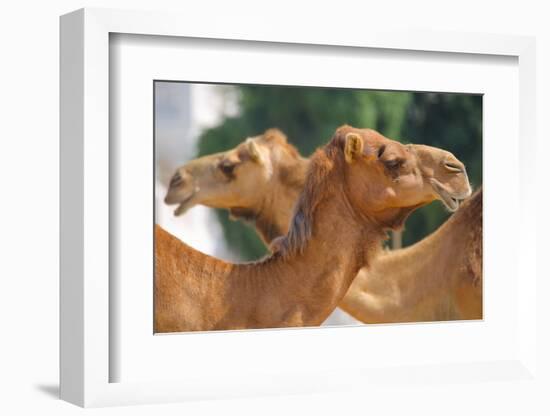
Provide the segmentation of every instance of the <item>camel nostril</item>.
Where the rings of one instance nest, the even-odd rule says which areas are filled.
[[[183,183],[184,182],[182,177],[178,171],[172,178],[170,182],[170,187],[174,187],[182,185]]]

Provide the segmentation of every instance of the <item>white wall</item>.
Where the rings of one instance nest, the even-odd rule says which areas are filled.
[[[189,2],[161,0],[99,0],[77,1],[59,0],[43,1],[19,0],[2,3],[0,14],[1,48],[0,81],[0,172],[2,196],[0,207],[0,255],[2,260],[0,312],[2,327],[0,350],[0,413],[5,414],[77,414],[81,410],[53,399],[57,391],[58,361],[58,15],[86,6],[147,9],[180,10],[200,16],[222,16],[230,20],[233,13],[250,16],[251,21],[279,25],[283,31],[288,25],[300,25],[306,32],[309,23],[325,25],[328,32],[337,30],[342,25],[368,26],[374,20],[404,27],[430,27],[447,30],[538,35],[538,129],[540,148],[533,155],[534,178],[540,177],[540,213],[539,245],[550,232],[546,211],[548,204],[548,187],[544,168],[549,150],[550,36],[548,20],[547,2],[527,0],[513,2],[468,0],[450,2],[417,0],[411,1],[361,2],[350,0],[323,2],[279,1],[275,2],[209,1]],[[414,414],[421,409],[423,414],[463,415],[468,414],[549,414],[548,403],[539,400],[550,391],[531,391],[527,383],[522,386],[501,383],[484,389],[464,384],[436,386],[437,395],[427,394],[424,388],[407,389],[393,388],[375,398],[366,391],[364,397],[350,396],[344,392],[331,395],[232,401],[96,410],[93,414],[194,414],[359,414]],[[548,369],[550,303],[543,301],[550,291],[548,265],[539,263],[547,271],[538,288],[541,326],[544,343],[539,359]],[[245,33],[247,27],[237,26],[234,31]]]

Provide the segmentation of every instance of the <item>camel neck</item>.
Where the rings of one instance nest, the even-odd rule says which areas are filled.
[[[451,297],[454,292],[453,288],[460,283],[457,279],[458,274],[452,271],[465,268],[473,250],[481,245],[474,239],[480,235],[481,221],[481,208],[470,203],[463,207],[432,234],[412,246],[384,254],[378,257],[368,270],[362,270],[354,281],[350,290],[340,304],[343,309],[363,322],[400,322],[442,319],[453,319],[456,313],[454,303]],[[464,218],[472,221],[468,224],[464,224]]]
[[[260,298],[268,293],[271,299],[267,304],[278,303],[282,307],[277,315],[287,317],[287,324],[292,325],[295,319],[299,325],[317,325],[323,322],[334,309],[345,294],[359,269],[366,264],[380,245],[380,241],[385,235],[381,230],[370,224],[357,224],[355,214],[350,211],[343,195],[326,198],[316,210],[313,220],[311,237],[302,251],[287,255],[277,253],[262,262],[234,266],[233,273],[239,277],[240,283],[257,289]],[[265,326],[272,326],[267,321]]]
[[[416,314],[423,312],[416,310],[415,304],[426,310],[427,291],[438,292],[444,286],[442,281],[433,281],[433,276],[442,277],[433,269],[434,259],[441,255],[438,242],[446,237],[438,230],[433,234],[412,246],[402,249],[385,253],[380,253],[368,268],[360,270],[349,291],[339,304],[342,309],[357,319],[365,323],[376,322],[403,322],[421,320]],[[406,308],[402,305],[411,305]]]

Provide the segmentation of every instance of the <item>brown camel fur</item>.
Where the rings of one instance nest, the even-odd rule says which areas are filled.
[[[378,249],[387,229],[401,227],[407,216],[417,208],[441,197],[432,182],[423,175],[422,161],[410,147],[388,139],[376,132],[344,126],[338,129],[330,142],[314,154],[309,165],[304,188],[298,198],[288,235],[280,242],[280,250],[262,261],[245,264],[230,264],[198,252],[175,238],[158,226],[155,231],[155,307],[154,316],[155,332],[277,327],[318,325],[323,322],[342,299],[360,268],[368,263]]]
[[[477,204],[468,203],[434,234],[409,248],[388,253],[373,261],[369,270],[362,269],[339,306],[357,319],[367,323],[396,322],[481,318],[481,267],[471,267],[473,263],[481,265],[481,202]],[[179,169],[174,176],[180,179],[185,176],[186,181],[174,181],[167,195],[167,201],[178,202],[178,196],[183,195],[187,200],[186,209],[205,200],[204,193],[208,196],[210,206],[230,209],[235,214],[254,221],[257,230],[267,244],[274,238],[274,234],[283,235],[287,230],[279,224],[288,224],[292,207],[298,195],[298,186],[288,186],[284,179],[288,176],[286,167],[297,166],[292,178],[292,184],[302,184],[305,176],[303,166],[306,162],[286,140],[285,136],[278,130],[272,129],[262,135],[248,140],[234,149],[227,152],[195,159]],[[432,169],[446,189],[464,195],[469,183],[461,164],[448,152],[424,146],[415,146],[422,151],[426,166],[430,162],[448,172],[447,177],[441,170]],[[261,171],[265,164],[255,162],[245,154],[253,144],[256,149],[264,147],[264,158],[269,161],[272,175],[253,174],[254,184],[244,180],[252,170]],[[223,187],[229,182],[211,174],[226,160],[233,160],[235,166],[230,183],[232,188]],[[224,202],[220,203],[217,194],[222,189]],[[200,183],[201,187],[194,193],[195,183]],[[467,218],[472,221],[464,223],[458,218]],[[278,169],[281,162],[286,169]],[[402,289],[405,281],[407,285],[407,290]],[[234,154],[240,154],[241,158],[235,158]],[[481,190],[476,198],[481,199]]]

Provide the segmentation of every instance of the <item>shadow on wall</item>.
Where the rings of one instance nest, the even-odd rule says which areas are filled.
[[[45,395],[50,397],[51,398],[58,400],[59,398],[60,393],[59,384],[37,384],[39,385],[35,385],[35,389],[39,391]]]

